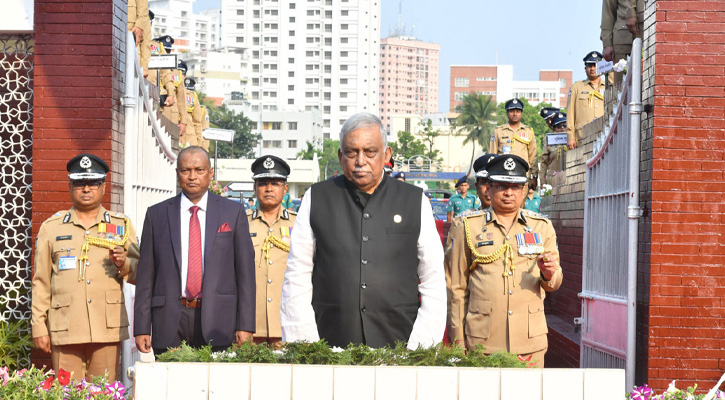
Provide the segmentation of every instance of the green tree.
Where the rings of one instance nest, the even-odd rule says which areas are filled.
[[[427,146],[428,150],[425,154],[427,157],[434,161],[441,161],[440,155],[440,151],[434,148],[435,143],[435,139],[440,135],[440,129],[433,129],[432,124],[432,120],[429,119],[426,123],[420,123],[423,129],[418,131],[417,135],[421,137],[421,141]]]
[[[219,158],[253,158],[256,141],[261,140],[261,136],[252,132],[255,124],[241,113],[238,114],[223,104],[221,107],[214,107],[209,109],[210,126],[222,129],[229,129],[235,131],[233,142],[229,143],[223,142],[218,143],[219,148],[218,153]],[[210,142],[210,153],[215,154],[215,141]]]
[[[407,160],[411,157],[418,155],[426,155],[426,145],[409,132],[405,131],[399,131],[397,141],[389,144],[392,149],[394,158]]]
[[[487,149],[491,136],[495,129],[494,120],[496,113],[496,104],[490,96],[472,92],[463,96],[462,103],[455,108],[455,111],[460,114],[454,122],[454,126],[458,131],[467,134],[462,144],[472,143],[472,152],[470,168],[472,168],[475,155],[475,144],[478,143],[483,149]]]
[[[314,158],[314,154],[317,154],[320,171],[320,180],[324,180],[333,176],[342,174],[343,172],[342,168],[339,162],[338,152],[339,146],[339,140],[325,139],[323,141],[317,140],[314,142],[307,141],[305,149],[300,151],[297,155],[298,158],[306,160],[311,160]]]
[[[535,106],[530,105],[526,99],[520,99],[524,104],[524,109],[522,115],[521,123],[530,127],[533,129],[537,142],[538,153],[540,154],[543,150],[543,140],[546,132],[550,131],[546,123],[539,113],[542,108],[547,107],[552,107],[551,103],[540,103]],[[497,116],[499,125],[508,123],[508,117],[505,108],[505,103],[501,103],[498,105]]]

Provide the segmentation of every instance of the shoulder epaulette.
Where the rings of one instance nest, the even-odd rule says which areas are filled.
[[[69,212],[70,211],[66,212],[63,218],[63,223],[67,223],[69,222],[71,217],[71,213]]]
[[[124,219],[129,218],[128,216],[122,213],[118,212],[114,213],[109,213],[110,215],[110,217],[115,218]],[[107,221],[105,222],[109,222],[111,221]]]
[[[293,216],[297,216],[297,212],[296,212],[292,210],[287,210],[289,214]]]
[[[249,209],[246,210],[246,215],[249,216],[251,216],[253,214],[253,210]]]
[[[283,219],[289,220],[289,211],[285,208],[283,208],[282,213],[283,211],[283,216],[282,214]]]
[[[542,220],[548,223],[549,222],[548,218],[545,217],[539,213],[529,210],[523,210],[522,212],[526,217],[530,217],[535,219]]]
[[[64,210],[63,211],[59,211],[54,214],[45,220],[48,221],[55,220],[60,218],[68,211]]]
[[[485,214],[484,211],[480,210],[476,210],[468,209],[470,210],[463,211],[457,218],[461,219],[464,218],[474,218],[482,216]]]

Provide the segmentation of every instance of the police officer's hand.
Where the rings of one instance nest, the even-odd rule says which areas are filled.
[[[180,136],[183,136],[185,134],[186,128],[187,125],[182,123],[180,125],[179,123],[180,132]]]
[[[614,56],[614,47],[610,46],[606,47],[604,47],[602,54],[604,59],[607,61],[612,61]]]
[[[34,338],[33,337],[34,346],[40,350],[44,352],[49,353],[51,352],[50,343],[50,339],[48,335],[40,337]]]
[[[537,256],[537,264],[541,272],[542,277],[547,281],[551,280],[555,273],[556,269],[558,265],[558,260],[554,259],[552,253],[546,252]]]
[[[630,17],[632,18],[627,18],[626,23],[626,25],[628,29],[633,35],[638,36],[639,34],[639,28],[636,17]]]
[[[126,261],[126,252],[124,248],[116,245],[113,249],[109,249],[109,256],[111,260],[117,268],[122,268]]]
[[[237,346],[241,346],[244,342],[251,342],[253,337],[253,333],[252,332],[244,331],[236,331],[236,344]]]
[[[150,335],[138,335],[136,336],[135,337],[135,343],[138,350],[143,353],[149,353],[151,350],[151,339]]]
[[[175,97],[170,95],[166,97],[165,106],[168,107],[173,106],[175,103]]]
[[[131,31],[135,36],[135,42],[137,46],[141,41],[143,34],[143,29],[142,29],[138,27],[134,27]]]
[[[569,140],[567,145],[568,149],[573,149],[577,147],[577,144],[575,140]]]

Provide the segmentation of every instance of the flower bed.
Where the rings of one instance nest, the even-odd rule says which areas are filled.
[[[17,371],[13,373],[9,371],[7,367],[0,367],[0,399],[4,400],[25,399],[56,399],[79,400],[117,400],[124,399],[125,389],[120,381],[109,382],[103,377],[98,377],[89,383],[84,377],[81,381],[73,380],[70,372],[60,369],[57,374],[51,370],[46,372],[33,367]]]

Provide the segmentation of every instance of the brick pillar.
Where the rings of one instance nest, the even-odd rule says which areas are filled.
[[[123,78],[127,4],[122,0],[35,0],[34,128],[33,135],[33,167],[32,222],[34,239],[42,222],[52,214],[71,206],[68,190],[66,162],[80,152],[91,152],[104,159],[112,169],[106,183],[105,207],[121,211],[123,172],[123,110],[120,102]],[[47,362],[34,357],[36,364],[41,365]]]
[[[702,390],[711,388],[725,369],[725,330],[723,324],[725,313],[725,240],[725,204],[723,193],[725,162],[725,82],[725,2],[708,0],[675,1],[671,0],[647,0],[647,39],[645,43],[645,104],[653,106],[653,111],[644,120],[642,155],[643,167],[642,198],[648,210],[649,231],[645,229],[640,248],[650,263],[641,267],[640,281],[647,285],[641,292],[648,316],[642,327],[649,335],[644,359],[648,361],[643,378],[653,387],[663,389],[675,378],[680,388],[697,383]]]

